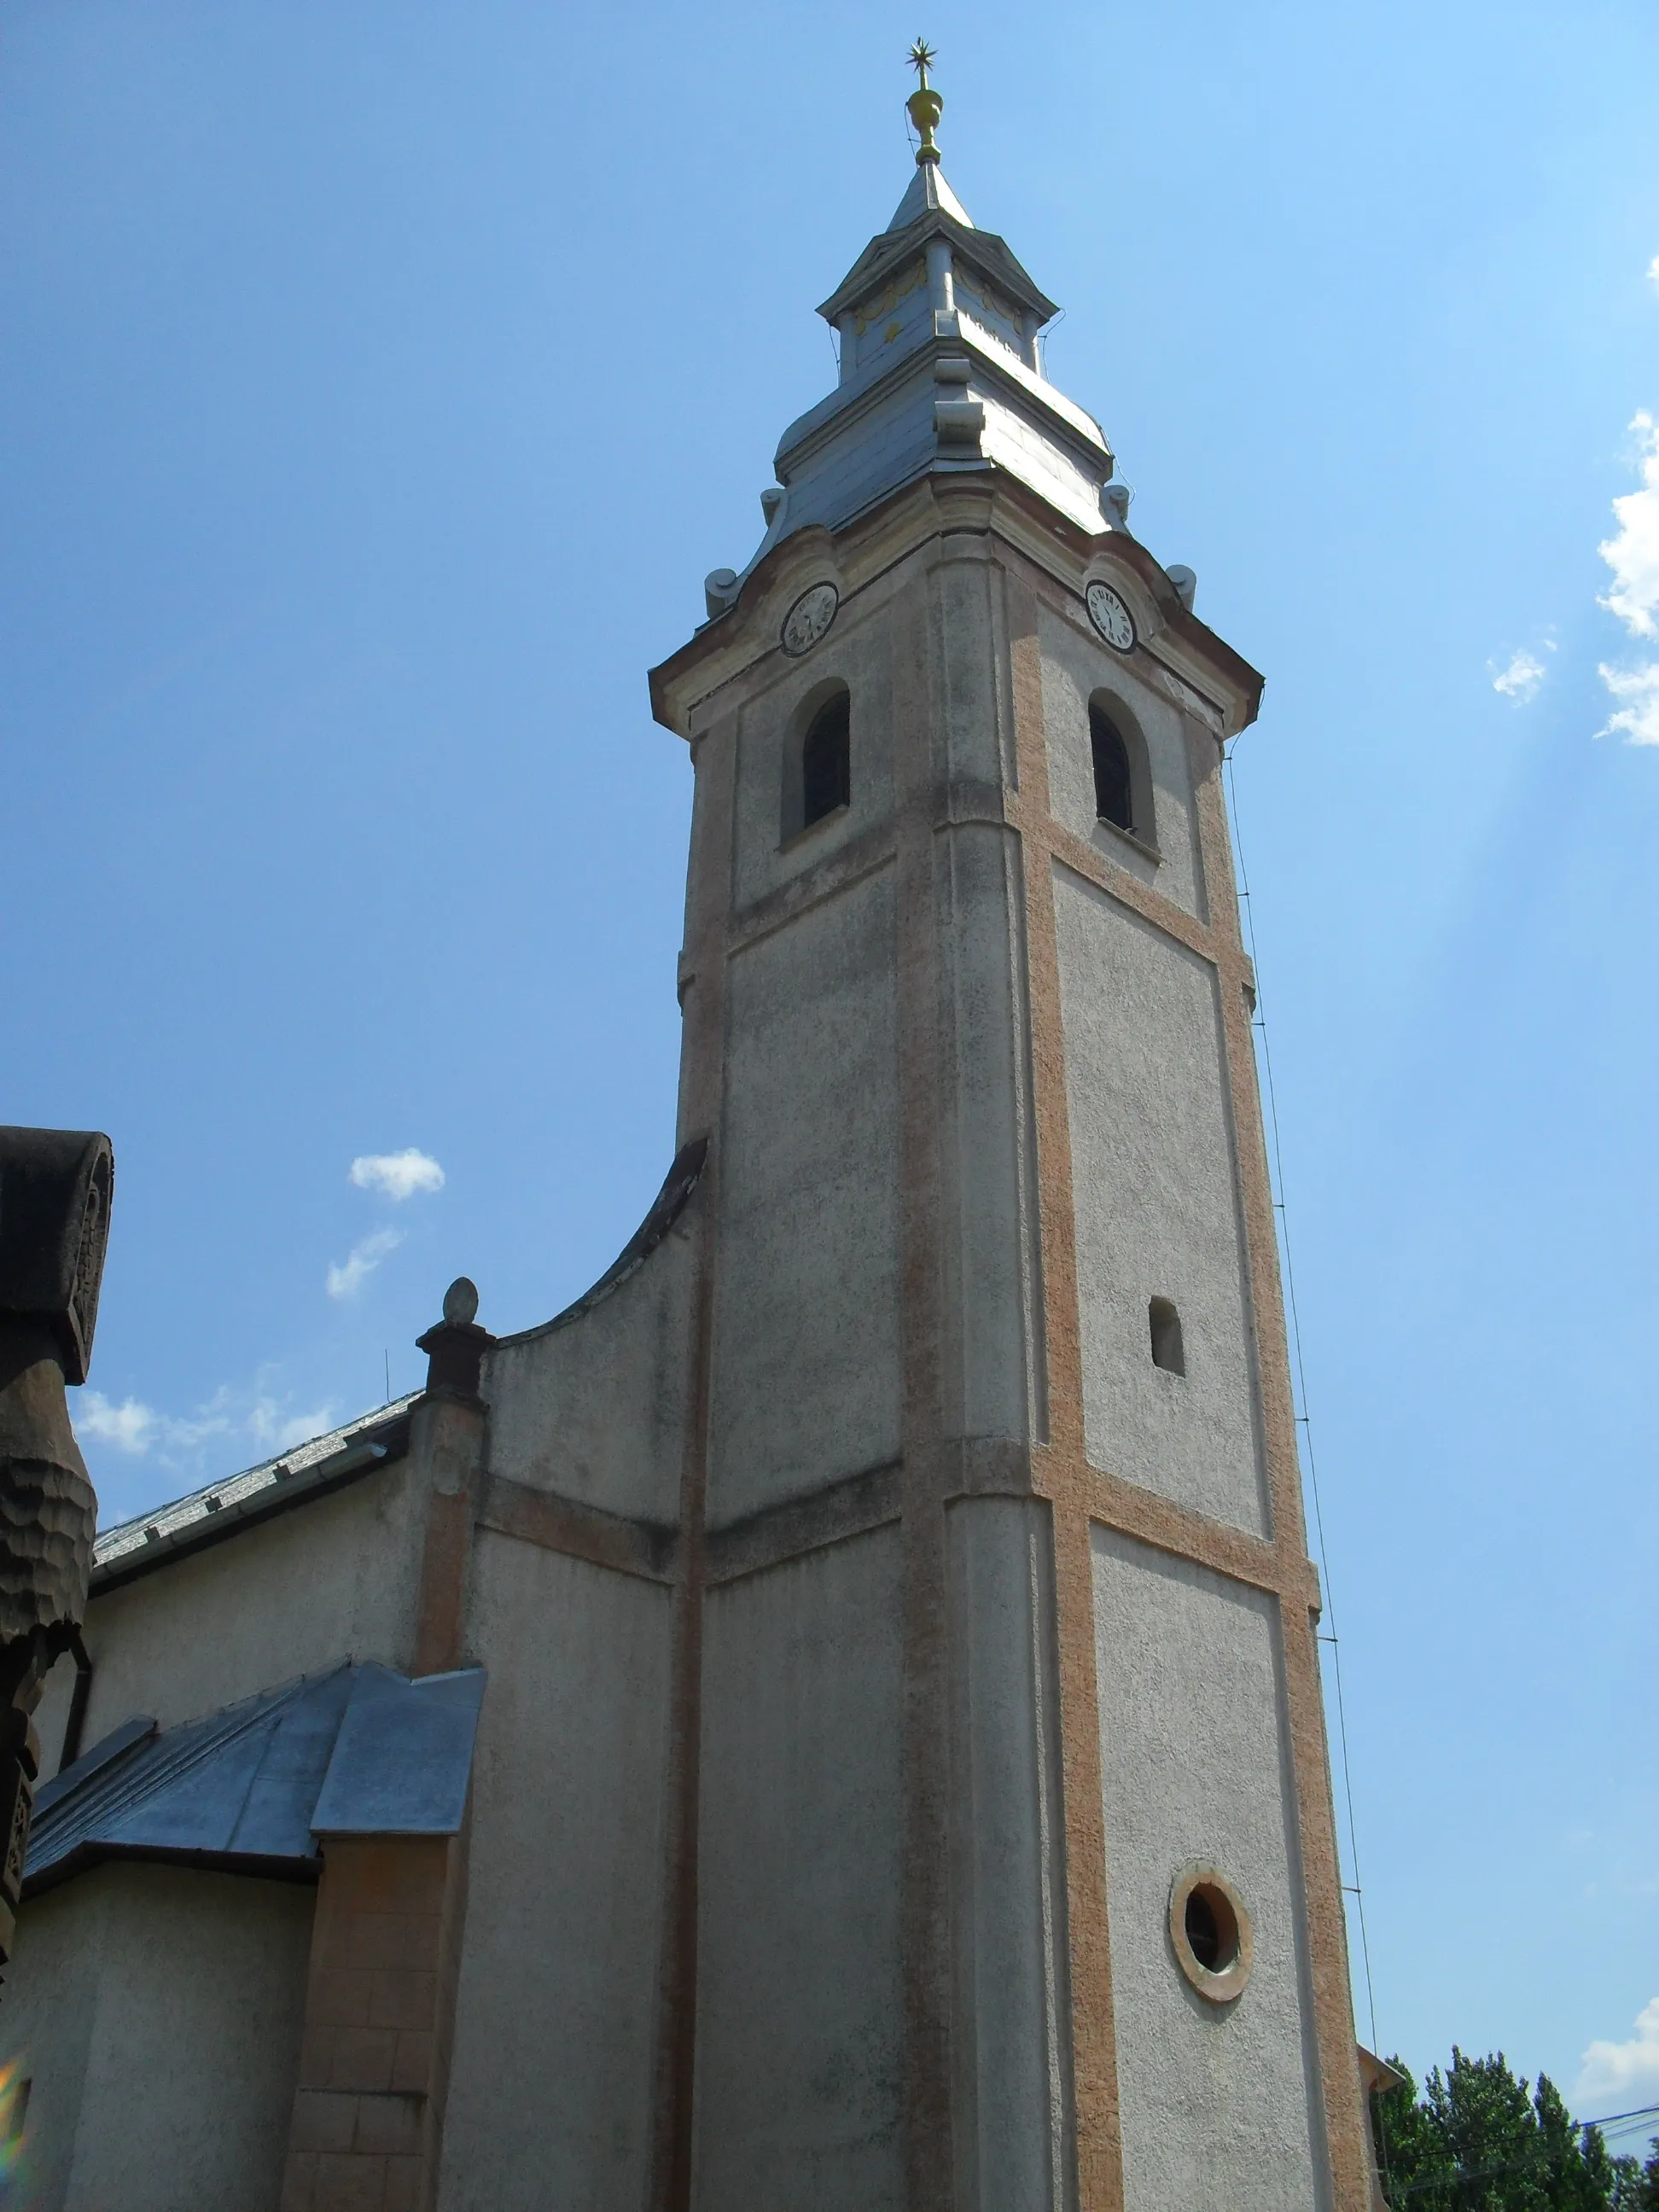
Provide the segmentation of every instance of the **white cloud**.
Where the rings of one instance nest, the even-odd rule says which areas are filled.
[[[1650,280],[1655,283],[1656,287],[1659,287],[1659,255],[1656,255],[1650,265],[1648,274]]]
[[[230,1394],[222,1389],[191,1418],[170,1417],[131,1397],[115,1406],[95,1389],[87,1389],[80,1395],[71,1417],[76,1431],[133,1455],[145,1455],[154,1445],[167,1449],[191,1450],[211,1437],[228,1433],[236,1425],[228,1410]]]
[[[1638,434],[1644,450],[1641,460],[1642,489],[1615,499],[1612,505],[1620,526],[1617,535],[1599,545],[1600,555],[1613,572],[1613,586],[1600,602],[1622,621],[1632,635],[1649,639],[1659,635],[1656,615],[1659,611],[1659,425],[1644,410],[1635,416],[1630,427]]]
[[[78,1437],[110,1446],[131,1456],[147,1456],[153,1449],[162,1461],[174,1465],[215,1437],[242,1436],[254,1447],[279,1452],[334,1426],[336,1416],[331,1404],[298,1414],[288,1413],[285,1401],[272,1394],[268,1370],[257,1381],[252,1395],[223,1385],[190,1417],[170,1416],[131,1396],[117,1406],[93,1388],[80,1391],[72,1407],[72,1421]]]
[[[1526,704],[1534,697],[1547,672],[1545,664],[1526,648],[1516,649],[1505,668],[1498,672],[1489,661],[1488,668],[1492,673],[1492,689],[1517,704]]]
[[[246,1426],[252,1441],[268,1449],[279,1453],[326,1432],[337,1424],[335,1406],[328,1401],[309,1412],[286,1415],[276,1400],[264,1395],[257,1399],[247,1418]]]
[[[1592,2118],[1659,2103],[1659,1996],[1645,2005],[1635,2021],[1635,2034],[1624,2043],[1594,2040],[1585,2051],[1572,2098],[1573,2109]]]
[[[118,1406],[112,1404],[99,1391],[89,1389],[83,1390],[73,1413],[73,1425],[78,1436],[90,1437],[135,1456],[148,1452],[160,1423],[155,1409],[129,1396]]]
[[[1622,733],[1629,744],[1659,746],[1659,662],[1652,662],[1633,670],[1620,670],[1603,663],[1598,668],[1603,682],[1616,702],[1621,702],[1598,735]]]
[[[416,1194],[434,1193],[443,1188],[447,1178],[438,1161],[412,1146],[397,1153],[361,1156],[352,1160],[349,1179],[359,1188],[374,1189],[400,1204]]]
[[[402,1233],[388,1227],[375,1231],[357,1244],[343,1265],[331,1263],[326,1276],[326,1292],[336,1300],[353,1297],[385,1257],[403,1242]]]
[[[1644,410],[1630,425],[1640,439],[1642,488],[1613,501],[1619,532],[1597,549],[1614,575],[1613,586],[1599,602],[1622,622],[1632,638],[1659,638],[1659,423]],[[1621,670],[1601,663],[1599,674],[1618,705],[1599,735],[1620,733],[1632,744],[1659,746],[1659,661]],[[1659,258],[1650,272],[1659,282]]]

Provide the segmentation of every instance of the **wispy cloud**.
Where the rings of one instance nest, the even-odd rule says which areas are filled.
[[[1618,532],[1597,548],[1613,574],[1613,585],[1599,602],[1623,623],[1632,639],[1659,639],[1659,423],[1644,410],[1630,425],[1638,438],[1641,488],[1613,501]],[[1650,659],[1632,666],[1600,665],[1600,673],[1617,707],[1600,734],[1620,734],[1632,744],[1659,746],[1659,660]]]
[[[247,1431],[253,1442],[270,1452],[282,1452],[325,1432],[337,1425],[337,1413],[332,1403],[326,1401],[313,1409],[295,1413],[285,1413],[276,1401],[269,1398],[257,1399],[246,1421]]]
[[[116,1406],[94,1389],[85,1389],[74,1413],[73,1424],[78,1437],[93,1438],[132,1455],[141,1455],[149,1450],[160,1426],[160,1418],[154,1408],[130,1396]]]
[[[1656,255],[1650,265],[1648,271],[1649,279],[1653,282],[1656,288],[1659,288],[1659,255]]]
[[[399,1152],[356,1157],[351,1163],[349,1179],[357,1188],[375,1190],[399,1204],[419,1194],[434,1193],[445,1187],[445,1172],[436,1159],[411,1146]]]
[[[262,1453],[281,1451],[334,1426],[336,1413],[331,1403],[295,1413],[271,1385],[272,1370],[266,1370],[251,1389],[222,1386],[190,1416],[170,1415],[131,1395],[116,1404],[94,1388],[79,1390],[71,1408],[73,1425],[80,1439],[106,1445],[131,1457],[155,1457],[174,1466],[216,1437],[240,1438]]]
[[[1619,704],[1600,734],[1622,733],[1630,744],[1659,747],[1659,662],[1651,662],[1634,669],[1621,670],[1602,662],[1598,670],[1608,691]]]
[[[1547,665],[1528,648],[1518,648],[1505,666],[1498,670],[1492,661],[1487,664],[1494,690],[1517,704],[1526,704],[1534,697],[1547,674]],[[1547,641],[1546,650],[1555,650],[1553,641]]]
[[[1633,2036],[1623,2042],[1594,2040],[1585,2051],[1572,2098],[1574,2108],[1590,2116],[1627,2111],[1659,2101],[1659,1997],[1654,1998],[1638,2015]]]
[[[341,1299],[352,1297],[386,1255],[404,1241],[400,1231],[389,1228],[382,1228],[370,1233],[355,1247],[343,1264],[330,1263],[326,1277],[326,1290],[330,1298]]]

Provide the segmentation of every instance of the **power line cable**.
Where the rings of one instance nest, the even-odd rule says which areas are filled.
[[[1297,1419],[1313,1505],[1327,1630],[1318,1639],[1330,1646],[1348,1831],[1348,1859],[1354,1880],[1342,1888],[1356,1900],[1372,2050],[1379,2055],[1373,1979],[1358,1856],[1340,1652],[1312,1430],[1285,1191],[1281,1144],[1270,1041],[1261,1007],[1261,975],[1247,867],[1240,833],[1233,756],[1231,750],[1224,752],[1233,844],[1249,953],[1256,985],[1251,1030],[1260,1039],[1272,1140],[1272,1177],[1278,1218],[1295,1368]]]

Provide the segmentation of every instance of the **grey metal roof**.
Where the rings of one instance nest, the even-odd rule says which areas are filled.
[[[465,1813],[472,1749],[485,1679],[483,1670],[477,1667],[410,1680],[377,1666],[361,1668],[309,1824],[314,1834],[447,1834],[459,1832]]]
[[[915,171],[887,228],[890,234],[902,231],[932,210],[942,210],[967,228],[973,228],[972,221],[943,174],[942,169],[936,160],[916,163]]]
[[[143,1715],[125,1723],[39,1792],[25,1872],[25,1894],[33,1894],[111,1856],[154,1859],[242,1872],[314,1880],[320,1866],[317,1839],[321,1834],[448,1834],[459,1830],[465,1809],[485,1670],[477,1668],[411,1680],[372,1662],[301,1679],[164,1732]]]
[[[94,1542],[91,1587],[94,1594],[157,1567],[173,1558],[229,1535],[234,1530],[337,1487],[406,1449],[409,1414],[422,1394],[413,1392],[245,1471],[221,1479],[180,1499],[100,1532]]]

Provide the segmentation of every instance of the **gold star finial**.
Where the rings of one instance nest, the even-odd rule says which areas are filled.
[[[939,162],[939,155],[933,133],[943,111],[943,99],[929,82],[927,70],[935,58],[935,52],[920,36],[910,47],[908,58],[918,75],[918,88],[906,101],[908,111],[921,140],[916,156],[918,164]]]

